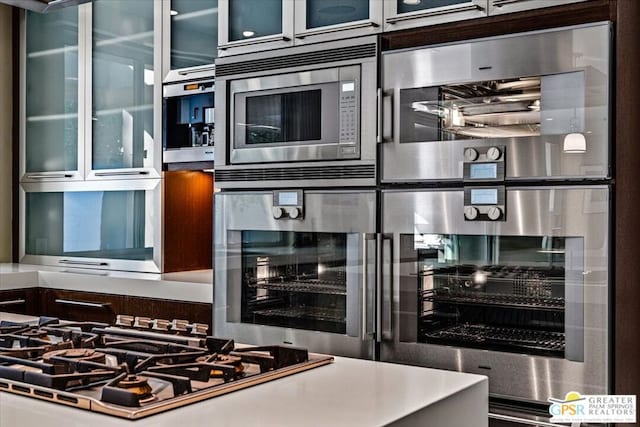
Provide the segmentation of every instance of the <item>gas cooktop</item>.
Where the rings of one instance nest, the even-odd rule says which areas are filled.
[[[0,321],[0,391],[8,392],[130,419],[137,419],[303,371],[332,362],[334,357],[309,353],[304,349],[281,345],[265,346],[237,346],[233,340],[206,336],[207,325],[195,324],[177,320],[171,321],[119,316],[115,326],[88,322],[63,322],[54,318],[40,317],[36,324]]]

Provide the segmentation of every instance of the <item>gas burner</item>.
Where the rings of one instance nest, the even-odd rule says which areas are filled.
[[[211,356],[203,356],[196,359],[198,362],[202,362],[211,363],[216,365],[233,366],[234,370],[235,376],[238,376],[244,372],[245,368],[241,357],[222,354],[215,354]],[[211,368],[211,378],[217,378],[222,377],[224,374],[221,369]]]
[[[31,329],[21,332],[21,336],[22,335],[29,338],[35,338],[43,340],[49,341],[50,339],[48,335],[48,331],[41,329]]]
[[[59,358],[70,359],[76,361],[88,361],[98,363],[105,363],[106,357],[105,353],[99,352],[95,350],[82,348],[78,349],[73,348],[71,349],[64,349],[47,352],[42,357],[44,362],[51,363],[55,363],[55,358]]]
[[[116,387],[127,390],[129,392],[137,396],[138,400],[141,404],[155,400],[156,396],[152,393],[152,388],[149,384],[147,378],[135,375],[128,375],[115,384]]]

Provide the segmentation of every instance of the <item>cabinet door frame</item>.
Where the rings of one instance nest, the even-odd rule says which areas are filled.
[[[307,27],[307,0],[297,0],[294,6],[294,27],[295,45],[301,45],[311,43],[322,42],[332,40],[340,40],[353,37],[370,35],[380,33],[383,25],[383,2],[379,0],[368,0],[369,4],[369,18],[367,19],[331,25],[309,29]]]
[[[83,65],[86,61],[86,54],[85,50],[86,42],[83,36],[85,23],[82,17],[82,6],[79,6],[78,13],[78,98],[77,125],[78,129],[77,140],[77,165],[76,170],[64,171],[53,171],[27,172],[26,146],[27,142],[26,134],[27,112],[26,106],[27,102],[27,13],[23,8],[19,12],[19,64],[20,68],[19,87],[21,101],[19,108],[19,176],[21,182],[58,182],[83,181],[85,174],[85,157],[83,140],[85,133],[83,118],[86,114],[85,95],[86,88],[83,83],[85,70]]]
[[[218,57],[255,52],[264,51],[294,46],[294,2],[299,0],[282,0],[282,32],[278,34],[252,38],[247,40],[229,41],[229,1],[219,1],[218,8]]]
[[[85,88],[85,106],[86,114],[82,117],[84,121],[84,127],[85,155],[84,159],[85,177],[86,181],[103,180],[128,180],[137,179],[160,178],[162,173],[162,42],[162,0],[153,0],[154,9],[153,14],[154,23],[153,28],[153,65],[154,69],[153,78],[154,85],[153,92],[153,140],[152,151],[153,161],[151,166],[145,167],[118,168],[114,169],[93,169],[93,44],[93,3],[84,4],[80,6],[85,23],[85,33],[83,37],[85,41],[85,79],[84,84]]]
[[[486,17],[488,12],[489,0],[469,0],[463,3],[452,5],[405,13],[398,13],[397,6],[397,0],[383,0],[384,18],[383,31],[386,32],[438,24],[476,18]]]
[[[489,0],[488,13],[490,15],[497,15],[522,11],[556,6],[587,1],[589,0]]]
[[[44,265],[74,269],[75,268],[105,270],[117,270],[139,272],[158,273],[162,272],[162,259],[163,229],[162,208],[163,180],[155,179],[138,179],[129,181],[115,180],[88,183],[84,182],[68,182],[64,183],[54,182],[22,183],[19,187],[19,263]],[[121,259],[42,255],[26,254],[26,194],[49,192],[131,191],[141,190],[151,192],[151,205],[153,209],[153,219],[150,223],[154,230],[153,239],[153,258],[145,261]],[[149,213],[145,213],[146,217],[150,217]]]

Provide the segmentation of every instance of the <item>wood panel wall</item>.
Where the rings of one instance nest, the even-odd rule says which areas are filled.
[[[213,207],[213,173],[198,171],[171,171],[164,173],[164,267],[164,272],[171,272],[204,269],[212,269]]]

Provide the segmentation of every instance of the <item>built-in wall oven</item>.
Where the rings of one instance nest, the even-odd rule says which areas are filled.
[[[217,336],[233,336],[240,342],[263,344],[277,342],[307,347],[312,351],[356,357],[372,358],[374,354],[376,247],[376,191],[369,191],[288,189],[271,191],[223,192],[215,194],[215,270],[214,329]]]
[[[287,184],[282,181],[296,180],[300,186],[372,186],[376,184],[377,89],[377,44],[375,36],[358,39],[291,48],[281,51],[220,58],[216,62],[216,124],[216,154],[215,158],[216,182],[220,189],[247,187],[277,188]]]
[[[482,187],[414,190],[383,190],[382,197],[383,257],[381,283],[380,347],[382,360],[489,375],[491,395],[533,402],[545,402],[550,397],[563,396],[572,389],[587,394],[605,394],[609,391],[609,320],[609,186]],[[490,214],[496,207],[502,213],[493,221]],[[477,216],[470,218],[470,206],[478,209]]]
[[[383,93],[383,117],[381,182],[386,183],[411,183],[431,181],[457,181],[464,177],[463,163],[467,160],[487,160],[504,159],[504,178],[508,180],[556,180],[611,177],[609,157],[609,68],[611,28],[607,22],[587,25],[407,50],[382,53]]]

